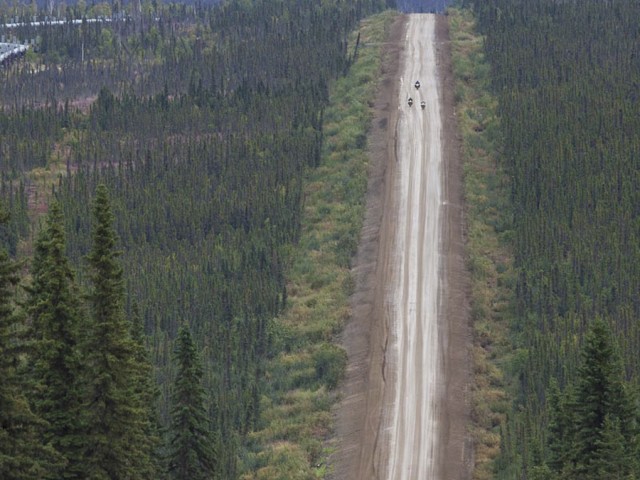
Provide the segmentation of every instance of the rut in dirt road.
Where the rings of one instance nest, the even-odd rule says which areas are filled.
[[[388,301],[392,344],[391,363],[395,365],[392,410],[387,412],[386,435],[389,443],[387,479],[394,480],[438,479],[438,403],[442,389],[441,347],[439,343],[438,321],[442,188],[442,160],[439,86],[436,64],[434,15],[411,15],[407,26],[405,60],[402,70],[399,105],[401,110],[397,127],[398,159],[396,193],[397,227],[392,256],[394,267]],[[418,79],[421,84],[419,90],[413,85]],[[413,98],[413,107],[408,104],[408,97]]]

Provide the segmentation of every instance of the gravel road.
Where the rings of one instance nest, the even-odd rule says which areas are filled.
[[[435,17],[431,15],[412,15],[409,20],[404,64],[401,82],[399,105],[401,109],[397,131],[398,139],[397,228],[393,255],[395,259],[389,303],[391,318],[391,335],[396,367],[395,398],[388,425],[390,442],[387,478],[395,480],[424,479],[435,478],[438,428],[438,390],[442,380],[438,329],[439,253],[442,177],[441,123],[435,49]],[[419,90],[413,85],[417,80],[421,84]],[[408,105],[408,98],[413,98],[413,106]],[[425,109],[421,108],[421,101],[425,101]]]
[[[400,17],[391,29],[369,142],[372,161],[367,196],[367,210],[354,266],[355,292],[351,300],[353,316],[341,338],[349,356],[346,380],[342,388],[342,400],[336,411],[337,450],[333,456],[330,480],[469,480],[473,464],[471,440],[467,431],[470,359],[468,276],[465,268],[462,169],[456,123],[447,17],[442,16],[414,14]],[[413,85],[420,80],[419,90]]]

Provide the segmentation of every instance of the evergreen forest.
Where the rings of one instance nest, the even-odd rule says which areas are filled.
[[[34,44],[24,59],[0,66],[0,194],[4,208],[0,230],[0,347],[2,354],[0,465],[5,479],[76,478],[209,478],[232,479],[259,467],[246,457],[248,435],[261,425],[261,409],[265,398],[280,382],[265,378],[268,360],[295,347],[295,338],[273,320],[288,302],[286,275],[292,246],[299,240],[305,174],[319,165],[324,135],[323,118],[331,84],[349,71],[359,48],[348,48],[347,37],[362,18],[389,6],[378,0],[300,2],[293,0],[229,1],[214,5],[151,2],[69,5],[63,13],[68,22],[38,26],[16,25],[6,34]],[[345,358],[328,349],[315,356],[314,379],[332,389]],[[5,8],[0,14],[4,20],[44,18],[45,12]],[[103,16],[110,21],[87,22]]]
[[[479,30],[484,37],[484,52],[490,68],[491,90],[497,99],[500,122],[500,161],[511,183],[509,220],[493,227],[511,240],[515,264],[514,299],[510,322],[511,353],[499,365],[505,371],[511,403],[504,413],[506,420],[496,427],[501,433],[500,453],[495,463],[496,479],[628,479],[640,476],[640,406],[638,397],[640,373],[640,97],[640,4],[635,0],[583,1],[526,0],[490,0],[471,2]]]
[[[366,102],[348,94],[351,124],[334,124],[327,109],[331,88],[351,70],[365,46],[347,40],[362,19],[394,5],[386,0],[271,0],[173,3],[154,1],[56,4],[59,23],[32,26],[29,20],[44,20],[53,12],[31,5],[0,4],[2,35],[32,45],[25,57],[0,65],[0,412],[0,477],[4,479],[157,479],[314,478],[323,473],[321,447],[308,440],[303,462],[320,466],[315,476],[285,448],[272,458],[261,455],[263,437],[256,433],[267,424],[284,443],[287,430],[269,415],[277,401],[290,402],[281,409],[293,418],[300,403],[328,412],[328,395],[344,369],[344,352],[330,343],[340,324],[331,316],[328,329],[307,326],[302,338],[293,334],[299,317],[326,315],[320,300],[306,298],[287,322],[278,318],[292,303],[288,274],[312,268],[292,255],[298,242],[308,242],[319,257],[330,252],[347,269],[358,233],[306,237],[300,222],[310,194],[324,197],[316,218],[334,209],[329,197],[362,197],[364,168],[320,193],[319,180],[306,184],[327,150],[343,165],[351,160],[337,143],[325,144],[331,129],[348,136],[355,121],[366,121]],[[507,354],[497,359],[509,400],[492,428],[501,435],[493,473],[497,479],[630,479],[640,477],[640,92],[640,3],[635,0],[469,0],[483,43],[491,91],[497,100],[499,128],[492,128],[500,171],[506,171],[509,197],[504,219],[491,226],[512,247],[514,262],[497,265],[514,297],[508,309]],[[405,9],[441,10],[444,1],[397,3]],[[324,271],[310,282],[318,289],[339,276]],[[325,342],[296,358],[294,352],[310,341]],[[364,149],[366,136],[354,135],[347,148]],[[268,462],[288,463],[286,469],[270,469]],[[372,81],[368,73],[356,80],[360,86]],[[480,132],[491,121],[476,117]],[[343,296],[350,288],[346,279],[339,285]],[[284,360],[277,368],[268,368],[275,357]],[[278,391],[299,388],[295,397]],[[307,396],[304,386],[323,393]]]

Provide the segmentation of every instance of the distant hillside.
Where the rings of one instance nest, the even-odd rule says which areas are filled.
[[[409,13],[440,13],[444,12],[445,8],[452,3],[452,0],[395,0],[396,8],[402,12]]]

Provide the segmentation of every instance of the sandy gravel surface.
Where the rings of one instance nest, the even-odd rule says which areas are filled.
[[[387,478],[401,480],[436,478],[438,446],[438,399],[443,380],[438,331],[438,300],[440,261],[439,249],[442,194],[442,161],[440,108],[435,49],[435,15],[411,15],[406,35],[406,47],[399,102],[401,109],[398,126],[398,152],[397,213],[398,223],[393,253],[394,263],[389,300],[391,319],[392,354],[395,371],[394,400],[388,422],[390,447]],[[413,87],[416,81],[420,81],[420,88]],[[408,105],[408,98],[413,99],[413,106]]]

